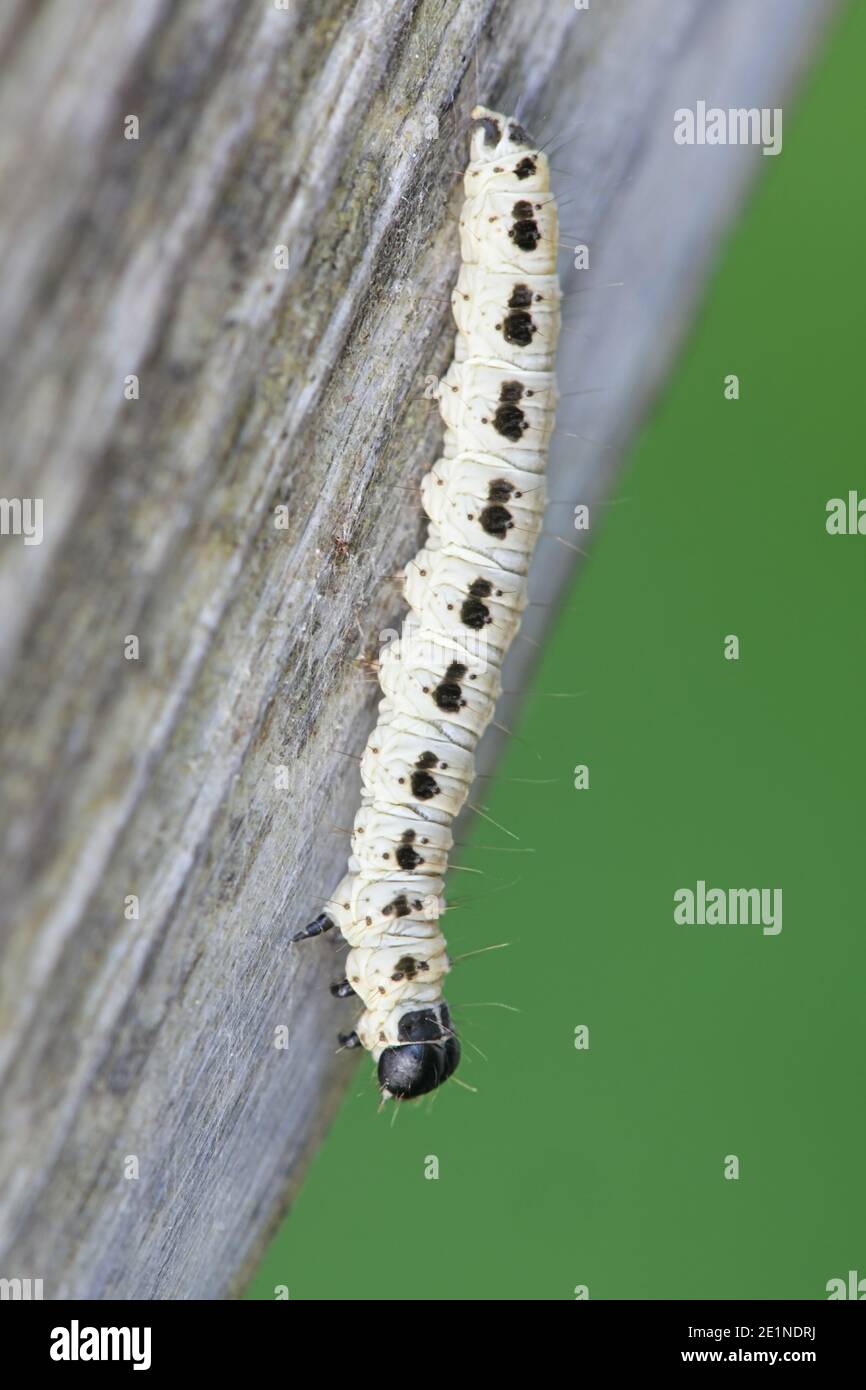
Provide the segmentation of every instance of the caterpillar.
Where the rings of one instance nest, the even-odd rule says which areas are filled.
[[[462,264],[451,301],[457,331],[454,358],[436,393],[445,428],[443,452],[422,482],[422,500],[429,522],[426,544],[404,570],[404,596],[410,609],[398,638],[382,648],[377,669],[384,699],[361,761],[362,803],[354,821],[348,870],[328,908],[291,938],[298,942],[337,927],[350,946],[345,979],[331,987],[337,997],[359,997],[365,1008],[353,1031],[339,1036],[341,1046],[367,1048],[376,1063],[382,1098],[408,1100],[430,1092],[452,1076],[460,1060],[460,1046],[441,987],[451,965],[440,923],[453,820],[467,799],[474,775],[474,748],[493,717],[501,687],[499,671],[527,603],[527,572],[545,508],[544,474],[556,403],[554,361],[560,325],[560,293],[557,275],[558,221],[546,157],[516,120],[478,105],[474,112],[459,228]]]

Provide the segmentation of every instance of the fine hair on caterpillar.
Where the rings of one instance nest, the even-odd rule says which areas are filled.
[[[383,694],[376,723],[360,761],[363,798],[352,829],[348,872],[320,914],[292,938],[295,942],[338,928],[350,946],[344,978],[331,988],[338,998],[359,998],[364,1010],[354,1028],[339,1038],[341,1047],[364,1047],[373,1055],[383,1098],[414,1099],[434,1090],[455,1073],[461,1049],[441,987],[451,965],[441,927],[452,823],[465,805],[497,824],[468,800],[475,777],[475,746],[493,720],[501,687],[500,668],[528,606],[527,573],[542,528],[546,499],[544,477],[556,403],[554,360],[560,328],[560,291],[557,273],[558,223],[547,158],[516,119],[479,106],[475,107],[459,228],[462,264],[451,302],[457,330],[453,361],[435,391],[445,428],[442,454],[420,484],[420,499],[430,524],[424,546],[403,570],[403,593],[409,609],[398,638],[385,642],[374,665]]]

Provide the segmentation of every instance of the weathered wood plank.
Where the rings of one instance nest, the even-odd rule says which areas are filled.
[[[777,105],[815,45],[834,0],[730,0],[621,0],[580,13],[565,1],[494,5],[493,0],[297,0],[284,11],[243,0],[141,0],[133,6],[52,1],[7,7],[0,28],[0,345],[4,496],[44,498],[43,544],[0,537],[3,907],[0,1067],[4,1131],[0,1157],[0,1274],[44,1278],[46,1297],[221,1297],[235,1290],[328,1121],[353,1065],[333,1048],[347,1009],[329,998],[338,943],[290,953],[285,938],[338,879],[347,844],[328,827],[350,822],[358,769],[338,751],[362,746],[375,697],[351,658],[401,615],[397,586],[385,580],[416,547],[421,521],[405,488],[436,456],[440,421],[421,388],[451,357],[446,297],[456,271],[456,182],[476,91],[550,132],[576,135],[554,159],[570,199],[563,226],[593,245],[592,281],[625,280],[623,290],[586,294],[562,356],[563,389],[605,386],[567,411],[569,427],[599,444],[558,443],[555,495],[593,502],[608,488],[619,454],[666,371],[722,235],[762,158],[735,148],[699,162],[671,142],[672,110],[701,96],[727,104]],[[559,594],[571,573],[569,552],[551,544],[542,567],[546,592]],[[532,648],[518,642],[509,684],[522,683]],[[139,117],[140,139],[122,138],[127,114]],[[140,378],[140,400],[123,398],[128,374]],[[274,247],[289,247],[290,270],[275,269]],[[124,660],[124,639],[139,638],[140,660]],[[289,1026],[289,1050],[274,1048],[274,1029]],[[274,528],[274,507],[286,503],[289,528]],[[127,922],[123,903],[134,893],[141,916]],[[123,1176],[127,1155],[141,1164],[137,1182]]]

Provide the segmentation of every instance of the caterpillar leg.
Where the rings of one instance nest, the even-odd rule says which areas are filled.
[[[398,1100],[413,1099],[434,1090],[453,1074],[460,1060],[460,1046],[453,1029],[447,1004],[443,1002],[403,1014],[398,1029],[399,1043],[385,1048],[378,1059],[378,1079],[384,1094]]]
[[[328,914],[322,913],[306,926],[291,937],[289,942],[294,943],[320,935],[334,928],[335,922]]]
[[[362,1044],[357,1032],[353,1030],[346,1034],[338,1034],[338,1040],[340,1047],[349,1050],[361,1047]]]

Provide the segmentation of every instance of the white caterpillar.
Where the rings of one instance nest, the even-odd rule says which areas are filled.
[[[544,473],[555,408],[554,358],[560,326],[560,294],[556,272],[558,225],[547,160],[515,120],[477,106],[460,223],[462,266],[452,300],[457,329],[454,359],[437,393],[445,426],[443,454],[422,483],[422,500],[430,522],[426,546],[405,568],[404,594],[410,609],[401,638],[382,649],[378,667],[384,697],[361,762],[362,804],[355,818],[349,871],[334,894],[333,906],[292,938],[297,941],[337,926],[350,945],[345,980],[332,988],[338,996],[358,995],[365,1008],[354,1032],[340,1038],[342,1045],[367,1047],[376,1061],[383,1095],[403,1100],[425,1094],[451,1076],[461,1055],[441,986],[450,964],[440,923],[452,821],[464,804],[474,778],[474,748],[493,716],[500,687],[499,669],[527,604],[526,575],[545,509]]]

